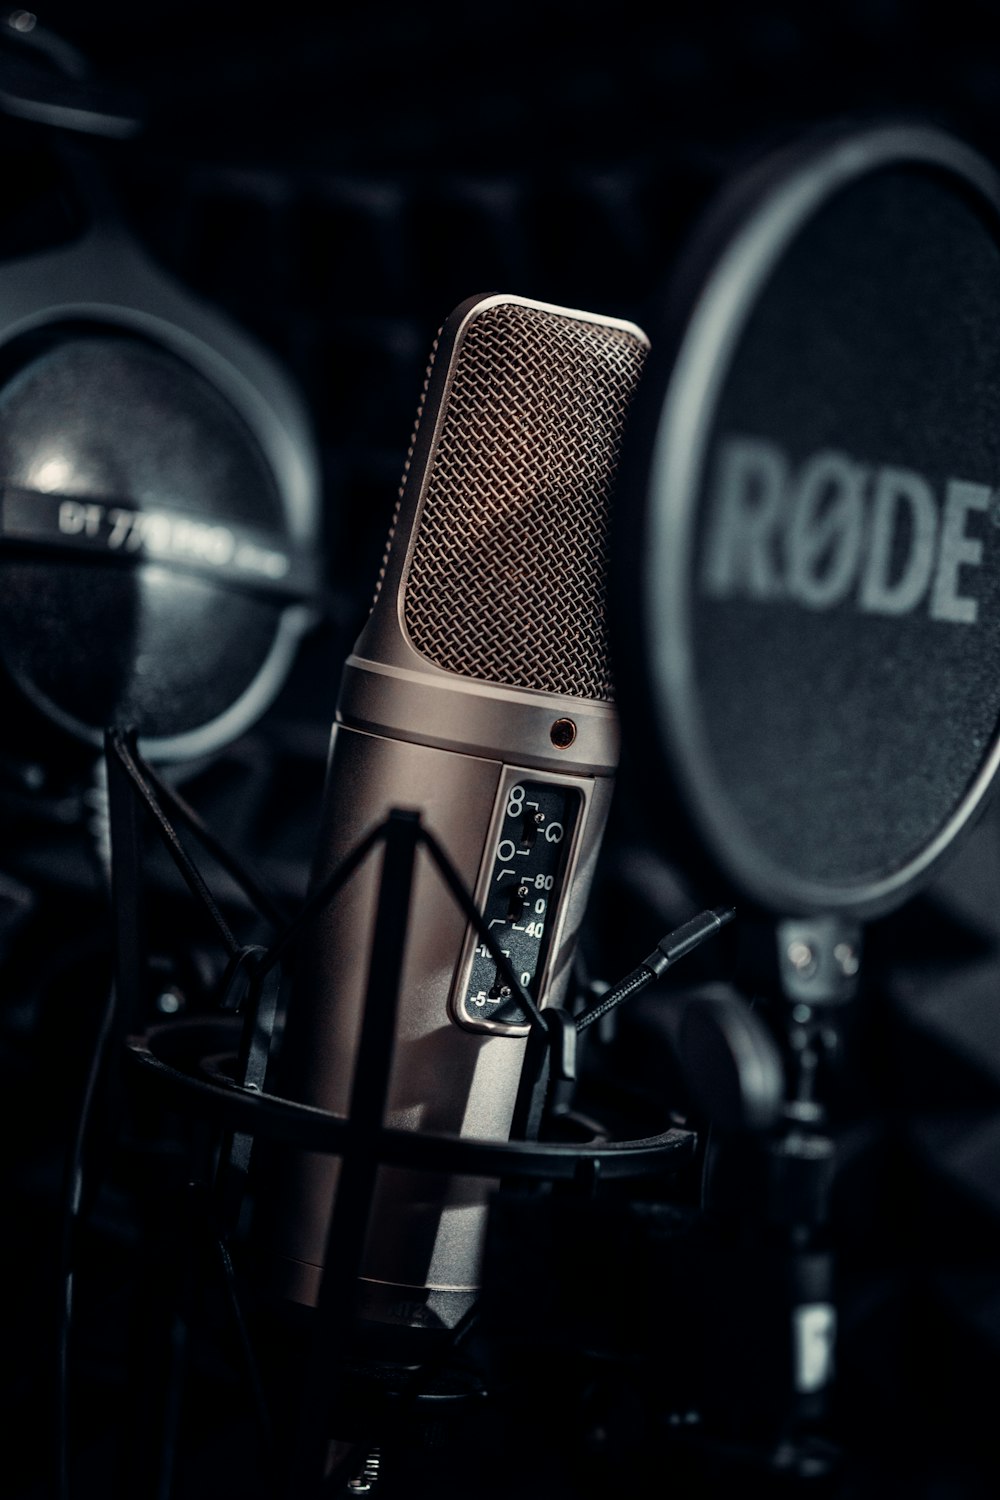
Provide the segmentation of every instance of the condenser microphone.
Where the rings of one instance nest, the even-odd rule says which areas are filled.
[[[343,673],[330,747],[313,890],[396,808],[415,810],[454,867],[522,985],[540,1007],[563,1000],[609,806],[620,745],[605,618],[611,492],[629,406],[648,348],[647,336],[633,323],[510,296],[492,295],[467,300],[452,313],[436,339],[372,608]],[[420,854],[410,904],[386,1125],[496,1140],[509,1138],[529,1024],[493,958],[429,859]],[[490,1182],[383,1166],[378,1175],[363,1261],[357,1311],[364,1320],[424,1327],[452,1327],[476,1295]],[[311,926],[296,966],[277,1063],[280,1093],[346,1116],[365,997],[379,861],[368,859]],[[265,1215],[275,1290],[296,1303],[316,1304],[339,1161],[319,1154],[295,1157]]]

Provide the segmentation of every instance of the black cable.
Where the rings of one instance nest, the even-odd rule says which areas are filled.
[[[55,1425],[56,1500],[69,1500],[69,1358],[73,1308],[73,1281],[75,1254],[82,1218],[84,1149],[98,1084],[114,1029],[115,1005],[115,987],[110,984],[99,1021],[95,1044],[85,1082],[81,1104],[65,1167],[63,1192],[57,1293]]]
[[[575,1018],[576,1031],[580,1032],[624,1001],[644,989],[670,967],[734,917],[735,908],[717,908],[708,910],[689,920],[660,940],[655,950],[635,969],[590,1007]]]

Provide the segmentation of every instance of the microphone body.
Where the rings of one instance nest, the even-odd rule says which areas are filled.
[[[436,340],[372,610],[343,671],[329,754],[312,889],[316,889],[394,808],[414,809],[442,847],[526,988],[539,1005],[558,1004],[565,996],[612,793],[620,743],[607,641],[606,586],[611,487],[628,406],[648,346],[634,324],[513,297],[472,298],[455,310]],[[392,1126],[486,1139],[508,1139],[524,1061],[528,1020],[424,850],[415,867],[386,1119]],[[368,1228],[359,1301],[362,1318],[411,1326],[452,1327],[475,1297],[491,1181],[381,1167]],[[298,961],[277,1065],[284,1095],[346,1115],[366,988],[381,859],[371,855],[314,921]],[[335,1157],[297,1153],[267,1214],[274,1290],[298,1303],[316,1303],[339,1164]]]

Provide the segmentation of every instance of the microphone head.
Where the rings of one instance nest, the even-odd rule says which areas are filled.
[[[373,620],[359,649],[371,655],[389,645],[371,640],[383,612],[399,618],[405,639],[424,664],[473,680],[608,703],[614,699],[607,626],[607,568],[611,523],[611,480],[617,468],[626,416],[648,348],[648,338],[635,324],[507,295],[470,298],[453,311],[435,342],[377,590]]]
[[[625,456],[613,563],[612,630],[626,750],[646,772],[645,809],[667,851],[686,828],[690,865],[770,912],[878,914],[900,903],[931,871],[984,804],[997,768],[1000,707],[1000,509],[996,497],[1000,395],[1000,202],[994,168],[960,140],[920,124],[888,123],[825,133],[763,160],[717,203],[691,242],[668,292],[645,318],[653,343]]]

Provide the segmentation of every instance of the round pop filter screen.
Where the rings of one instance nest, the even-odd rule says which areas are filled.
[[[620,671],[623,718],[680,798],[707,855],[748,897],[776,911],[848,910],[869,915],[899,902],[930,869],[981,804],[993,781],[1000,716],[1000,227],[993,170],[977,154],[935,130],[896,128],[851,134],[768,164],[707,222],[676,285],[687,287],[683,319],[674,303],[646,370],[625,513],[627,562],[618,573],[617,611],[628,614],[628,670]]]

